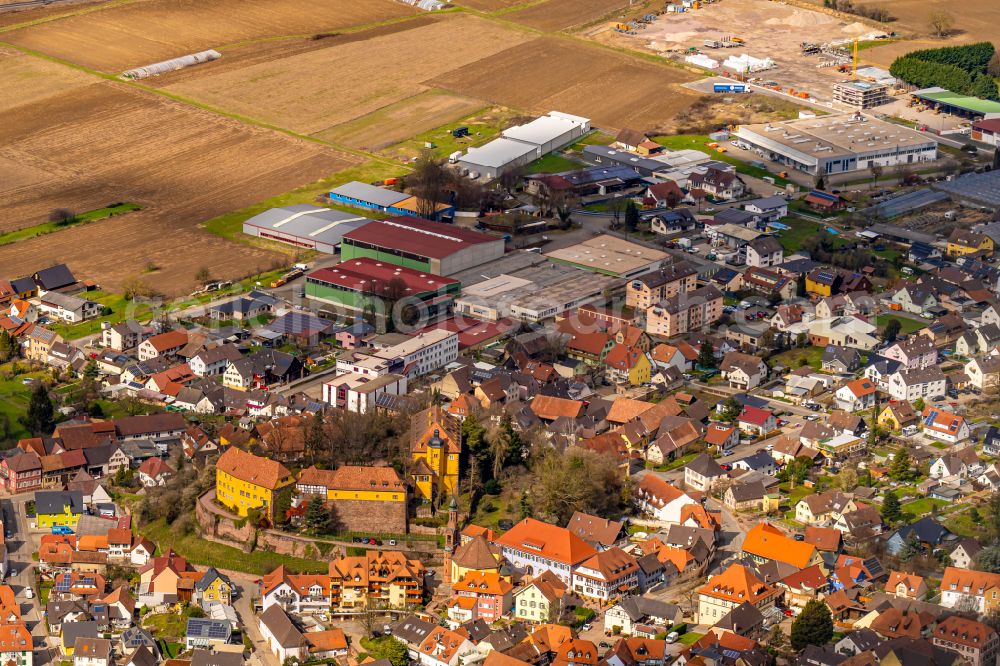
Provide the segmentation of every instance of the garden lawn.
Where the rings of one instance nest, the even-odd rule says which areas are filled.
[[[789,349],[774,356],[772,359],[775,363],[784,365],[794,370],[801,366],[802,359],[805,359],[807,365],[815,370],[820,370],[822,366],[822,360],[823,348],[815,346],[806,346],[808,347],[795,348]]]
[[[922,320],[913,319],[909,317],[899,316],[892,314],[881,314],[876,316],[876,321],[879,331],[883,331],[890,319],[896,318],[901,323],[900,334],[910,334],[925,328],[929,322]]]
[[[162,613],[145,616],[142,622],[143,626],[148,629],[158,637],[163,639],[170,638],[181,638],[185,636],[186,632],[188,616],[183,614],[173,613]]]
[[[912,514],[917,518],[922,517],[931,513],[933,507],[941,508],[949,505],[948,501],[932,498],[924,498],[901,505],[902,510]]]
[[[688,632],[679,637],[678,642],[684,645],[692,645],[698,641],[705,634],[696,632]]]
[[[192,563],[246,572],[257,575],[263,575],[282,565],[295,572],[320,574],[328,572],[328,563],[314,560],[294,557],[266,551],[255,551],[248,553],[234,547],[217,543],[203,539],[195,534],[180,535],[167,525],[163,519],[141,526],[140,533],[157,544],[159,553],[171,548]]]
[[[24,384],[22,380],[29,377],[38,380],[46,376],[45,372],[32,372],[19,375],[10,379],[0,379],[0,418],[3,418],[6,424],[6,432],[0,431],[0,444],[8,443],[12,444],[18,440],[31,436],[20,422],[20,418],[26,414],[34,384]],[[2,367],[9,369],[11,364],[7,364]]]
[[[827,234],[833,241],[834,249],[847,243],[841,236],[829,234],[825,231],[826,225],[814,221],[790,217],[782,218],[781,223],[790,227],[789,229],[777,231],[776,236],[786,253],[790,254],[798,251],[806,239],[821,234]]]
[[[777,186],[782,187],[791,182],[766,170],[751,165],[726,153],[720,153],[706,146],[707,143],[714,143],[705,135],[675,135],[673,136],[656,136],[651,139],[671,150],[693,149],[707,153],[714,159],[733,165],[738,173],[757,178],[768,176],[773,177]]]
[[[92,291],[85,294],[86,298],[101,304],[110,310],[110,314],[100,316],[90,320],[73,324],[67,323],[51,324],[50,328],[67,340],[72,340],[99,333],[103,322],[108,322],[114,325],[129,319],[134,319],[140,321],[148,321],[152,316],[153,311],[149,304],[141,301],[130,301],[120,294],[98,291]]]

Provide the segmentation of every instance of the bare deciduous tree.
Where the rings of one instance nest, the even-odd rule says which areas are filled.
[[[950,12],[943,10],[937,10],[931,14],[928,24],[933,35],[940,38],[945,37],[952,33],[954,26],[954,17]]]

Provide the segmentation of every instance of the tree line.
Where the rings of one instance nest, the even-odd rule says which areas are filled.
[[[996,53],[992,43],[987,41],[966,45],[914,51],[896,59],[890,67],[891,75],[922,88],[938,86],[958,94],[972,96],[987,100],[1000,101],[1000,95],[994,77],[988,72],[993,66]]]

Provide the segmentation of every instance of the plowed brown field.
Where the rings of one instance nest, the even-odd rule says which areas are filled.
[[[529,43],[455,70],[430,82],[443,88],[505,106],[541,113],[555,109],[589,117],[596,127],[620,129],[627,126],[642,130],[663,124],[694,101],[696,95],[678,84],[695,78],[683,71],[649,63],[603,49],[552,37],[540,37]]]
[[[546,0],[548,1],[506,14],[505,18],[542,30],[555,31],[585,24],[602,18],[610,13],[629,5],[628,0]]]
[[[496,54],[531,39],[530,35],[469,15],[443,15],[430,22],[406,22],[391,34],[376,34],[370,38],[341,43],[334,39],[329,47],[216,74],[209,74],[171,85],[167,89],[229,111],[308,134],[319,133],[430,89],[424,82],[439,77],[446,81],[452,78],[452,70],[471,63],[491,63]],[[493,74],[484,74],[488,80],[495,78]]]
[[[419,13],[417,9],[392,0],[326,0],[318,3],[305,0],[142,0],[12,31],[4,35],[5,41],[102,71],[115,72],[190,53],[242,41],[285,35],[312,35]]]
[[[68,83],[53,78],[52,91],[64,86],[63,93],[37,97],[15,105],[6,95],[0,132],[0,168],[13,167],[13,176],[0,180],[0,230],[12,230],[45,222],[49,211],[59,206],[85,212],[120,200],[144,204],[142,211],[0,247],[0,262],[4,276],[24,274],[54,260],[70,262],[77,272],[113,290],[152,263],[162,269],[145,277],[151,285],[171,295],[191,290],[197,268],[208,265],[218,276],[242,276],[272,266],[277,254],[228,242],[198,229],[201,222],[318,179],[358,161],[354,158],[321,146],[252,127],[111,82]],[[0,58],[0,90],[25,72],[16,58]]]

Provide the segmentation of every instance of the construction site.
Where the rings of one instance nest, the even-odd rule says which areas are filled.
[[[713,74],[759,85],[788,96],[837,109],[856,108],[861,104],[866,108],[890,101],[884,94],[868,94],[862,86],[844,91],[838,104],[834,104],[834,85],[855,78],[891,94],[894,82],[884,70],[861,66],[855,71],[854,43],[889,37],[870,24],[860,21],[850,22],[824,12],[774,2],[766,4],[766,14],[762,14],[761,3],[750,0],[685,0],[678,4],[667,4],[662,11],[595,27],[589,34],[595,40],[654,53]],[[822,35],[827,41],[817,42],[816,35]]]

